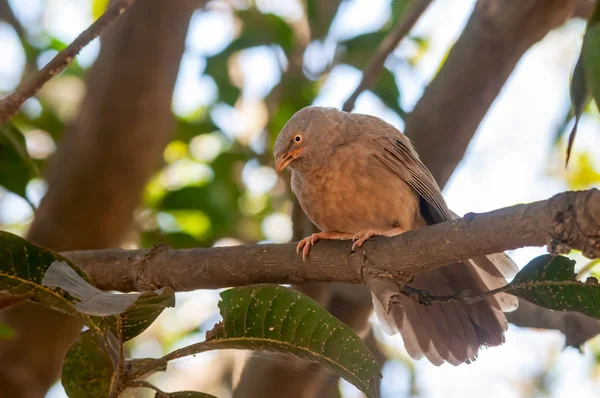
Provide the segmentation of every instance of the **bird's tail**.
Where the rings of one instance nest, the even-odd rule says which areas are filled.
[[[500,293],[473,304],[461,302],[435,302],[431,305],[426,306],[406,296],[402,296],[400,304],[392,306],[387,313],[377,298],[373,296],[375,311],[382,327],[388,334],[401,333],[407,352],[416,360],[424,356],[437,366],[447,361],[454,365],[472,361],[477,357],[480,346],[496,346],[504,343],[504,334],[508,325],[504,313],[516,309],[518,301],[516,297],[504,293]],[[472,259],[462,263],[453,264],[420,274],[408,286],[426,291],[434,295],[452,295],[468,289],[475,294],[504,286],[507,278],[512,278],[518,270],[516,265],[506,254],[493,254]]]

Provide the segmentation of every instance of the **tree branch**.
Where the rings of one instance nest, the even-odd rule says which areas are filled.
[[[478,0],[463,32],[449,53],[442,67],[406,120],[405,133],[413,142],[422,160],[432,173],[439,185],[443,187],[462,158],[478,127],[518,62],[527,50],[546,35],[550,30],[561,25],[575,14],[576,7],[582,0]]]
[[[380,44],[376,52],[370,60],[363,73],[362,79],[357,87],[343,105],[343,110],[347,112],[351,112],[355,105],[356,100],[362,92],[372,86],[384,66],[385,61],[391,52],[397,47],[400,42],[410,31],[415,24],[431,3],[431,0],[413,0],[409,5],[401,21],[385,38]]]
[[[526,246],[547,246],[552,254],[568,253],[572,249],[579,249],[589,258],[600,257],[600,191],[595,190],[561,193],[547,200],[509,207],[482,214],[469,213],[463,218],[408,232],[393,238],[374,238],[352,254],[349,242],[321,241],[311,252],[309,261],[303,262],[296,253],[294,244],[247,245],[221,248],[203,248],[179,250],[99,250],[66,252],[62,254],[85,270],[100,289],[125,291],[148,290],[167,285],[178,291],[186,291],[204,288],[217,288],[262,283],[302,284],[316,282],[364,283],[366,270],[370,277],[381,276],[397,280],[458,261]]]
[[[91,41],[100,35],[104,28],[121,15],[136,1],[134,0],[113,0],[108,6],[104,14],[97,19],[92,25],[78,36],[71,44],[61,51],[31,79],[19,85],[15,91],[0,100],[0,124],[7,120],[15,114],[25,101],[37,93],[45,83],[65,69],[73,60],[76,55]]]

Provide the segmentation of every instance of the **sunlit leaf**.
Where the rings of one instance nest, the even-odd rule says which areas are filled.
[[[292,354],[322,364],[350,382],[370,397],[378,396],[377,382],[381,375],[375,359],[359,337],[347,326],[333,316],[308,296],[288,288],[277,286],[258,285],[231,289],[222,292],[219,306],[223,321],[207,334],[207,344],[214,348],[232,348],[258,350],[268,350]]]
[[[92,3],[92,15],[94,19],[94,20],[99,18],[105,11],[106,7],[107,7],[110,0],[93,0]]]
[[[507,292],[543,307],[559,311],[576,311],[600,319],[600,285],[595,278],[588,278],[586,282],[577,281],[574,269],[575,261],[563,256],[542,255],[530,261],[513,279]]]
[[[102,343],[95,334],[88,330],[80,334],[75,343],[71,346],[66,355],[62,371],[62,377],[61,382],[69,398],[104,398],[108,397],[115,374],[115,369],[113,361],[108,353],[103,347]]]
[[[570,189],[575,190],[588,189],[600,184],[600,172],[595,169],[592,155],[588,152],[582,153],[573,160],[566,179]]]
[[[29,155],[25,144],[25,140],[24,136],[18,128],[11,122],[6,122],[0,125],[0,171],[0,185],[26,199],[26,187],[30,179],[36,177],[38,174],[37,168]]]

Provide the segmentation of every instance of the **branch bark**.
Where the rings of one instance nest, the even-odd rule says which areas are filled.
[[[305,262],[296,253],[294,244],[245,245],[236,247],[204,248],[177,250],[99,250],[66,252],[62,254],[84,269],[101,289],[127,291],[154,289],[167,285],[178,291],[248,285],[257,283],[298,284],[325,282],[363,283],[366,269],[372,275],[384,276],[396,280],[458,261],[526,246],[547,246],[552,254],[568,253],[572,249],[579,249],[589,258],[600,257],[600,191],[594,190],[562,193],[547,200],[504,208],[487,213],[476,214],[470,213],[463,218],[408,232],[393,238],[373,238],[354,254],[350,250],[350,243],[342,241],[321,241],[311,252],[309,261]]]
[[[126,11],[136,0],[114,0],[108,6],[104,14],[97,19],[90,27],[83,32],[68,46],[57,54],[54,58],[29,80],[19,85],[15,91],[0,100],[0,124],[15,115],[23,103],[37,93],[42,86],[65,69],[73,60],[76,55],[91,41],[100,35],[101,32],[112,22]]]
[[[50,163],[47,175],[49,187],[29,231],[29,239],[44,246],[59,250],[117,247],[121,244],[133,219],[133,211],[138,204],[145,183],[158,166],[163,149],[173,130],[171,99],[185,40],[188,23],[195,8],[200,5],[197,1],[189,0],[170,3],[159,0],[147,0],[133,5],[128,13],[111,25],[103,36],[100,55],[87,76],[87,95],[76,122],[70,129]],[[75,319],[26,302],[0,313],[0,323],[8,324],[16,330],[16,339],[0,341],[0,392],[7,397],[43,397],[59,374],[65,352],[83,326]]]

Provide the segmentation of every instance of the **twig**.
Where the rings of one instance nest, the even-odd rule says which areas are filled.
[[[136,0],[115,0],[109,4],[104,14],[97,19],[92,25],[78,36],[72,43],[59,53],[32,78],[18,86],[15,91],[0,100],[0,124],[16,114],[25,101],[37,93],[45,83],[61,72],[72,62],[74,58],[87,44],[100,35],[104,28],[127,10]]]
[[[484,300],[488,297],[511,289],[511,285],[505,285],[505,286],[482,293],[476,294],[468,290],[465,290],[452,295],[445,295],[441,296],[433,295],[429,292],[407,286],[403,286],[402,293],[424,305],[430,305],[434,302],[452,302],[461,301],[469,304],[473,304]]]
[[[156,393],[156,397],[160,398],[164,398],[168,397],[168,394],[158,388],[150,383],[145,381],[132,381],[127,384],[128,387],[137,388],[146,388],[154,390]]]
[[[433,0],[413,0],[409,5],[399,24],[389,33],[381,43],[365,69],[360,83],[344,104],[342,109],[347,112],[352,111],[359,95],[365,90],[372,86],[372,85],[381,71],[388,56],[398,45],[402,39],[406,36]]]

